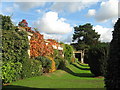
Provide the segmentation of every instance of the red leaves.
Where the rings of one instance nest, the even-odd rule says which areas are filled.
[[[30,41],[30,55],[31,57],[44,56],[48,56],[53,54],[53,48],[51,44],[46,45],[46,43],[43,37],[43,35],[41,35],[41,34],[37,32],[38,33],[34,33]]]

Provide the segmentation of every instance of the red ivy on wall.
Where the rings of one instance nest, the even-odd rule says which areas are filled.
[[[51,44],[50,43],[46,44],[45,39],[44,41],[43,35],[39,34],[41,33],[35,32],[37,33],[34,33],[30,40],[30,56],[32,57],[43,56],[47,56],[52,55],[54,51],[53,52],[53,48]]]

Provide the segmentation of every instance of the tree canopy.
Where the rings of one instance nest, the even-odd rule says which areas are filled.
[[[100,35],[96,32],[95,31],[93,28],[93,24],[92,26],[90,23],[86,23],[88,24],[81,25],[74,27],[73,42],[77,42],[72,44],[77,50],[88,48],[89,46],[97,44],[99,41],[98,39],[100,38]]]

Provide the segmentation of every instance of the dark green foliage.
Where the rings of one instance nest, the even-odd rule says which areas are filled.
[[[27,51],[29,47],[28,40],[26,32],[20,31],[22,32],[17,32],[13,30],[2,30],[2,60],[4,64],[4,66],[7,66],[8,64],[9,68],[3,69],[2,70],[3,73],[7,73],[7,76],[1,76],[6,78],[2,78],[3,82],[3,83],[7,83],[13,81],[14,81],[21,78],[21,73],[17,72],[13,72],[20,68],[18,65],[17,68],[14,66],[12,66],[17,64],[15,63],[21,63],[22,65],[22,70],[24,67],[23,63],[26,62],[27,58],[28,60],[28,53]],[[22,36],[21,33],[24,33]],[[19,77],[17,76],[19,73]],[[9,75],[9,79],[8,77]],[[17,75],[14,75],[15,74]]]
[[[96,76],[104,76],[104,75],[106,71],[106,65],[108,54],[108,44],[104,43],[100,43],[102,44],[99,44],[95,46],[90,48],[88,54],[88,63],[90,67],[91,72]]]
[[[81,25],[74,27],[73,41],[77,41],[77,43],[74,43],[72,44],[76,50],[83,50],[87,48],[89,48],[89,46],[99,43],[98,38],[99,40],[100,36],[97,32],[94,31],[96,30],[93,30],[93,26],[89,23],[88,23],[84,25]]]
[[[107,72],[105,78],[105,83],[107,90],[119,90],[120,88],[120,18],[119,18],[114,27],[113,36],[113,38],[110,44],[109,57],[107,63]]]
[[[26,60],[23,62],[23,66],[22,71],[21,78],[29,78],[30,77],[42,75],[42,65],[40,61],[33,59],[29,59],[27,60]]]
[[[59,56],[60,56],[59,51],[55,49],[54,50],[54,57]]]
[[[73,51],[73,47],[71,45],[65,44],[64,45],[64,50],[63,51],[64,55],[64,59],[68,60],[69,63],[72,63]]]
[[[61,59],[60,59],[56,57],[57,58],[54,58],[56,69],[58,69],[58,67],[60,64]]]
[[[43,74],[45,71],[45,73],[49,72],[50,68],[51,70],[52,61],[47,58],[43,56],[39,56],[34,59],[41,61],[43,69]]]
[[[67,60],[66,60],[60,55],[60,51],[59,51],[55,49],[54,52],[54,59],[56,67],[56,69],[61,69],[65,66],[65,62],[69,61]]]
[[[15,28],[13,24],[12,25],[11,17],[10,16],[6,16],[0,15],[0,29],[7,30],[14,30]]]
[[[42,75],[42,63],[38,60],[33,59],[31,60],[31,64],[32,68],[31,66],[32,72],[32,76],[38,76]]]
[[[58,69],[62,69],[66,64],[67,59],[66,61],[64,58],[57,56],[54,58],[56,65],[57,70]]]
[[[21,62],[26,58],[27,59],[28,58],[28,54],[27,51],[29,47],[28,44],[27,34],[24,33],[24,36],[19,35],[19,32],[11,31],[3,30],[2,35],[2,47],[3,45],[2,50],[2,60],[5,61],[20,62]]]

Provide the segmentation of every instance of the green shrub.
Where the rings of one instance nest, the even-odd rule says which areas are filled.
[[[72,63],[73,51],[73,47],[71,45],[65,44],[64,45],[64,51],[63,49],[64,54],[64,58],[66,61],[67,59],[69,63]]]
[[[54,58],[54,59],[56,63],[56,67],[57,69],[61,69],[65,66],[66,62],[65,64],[65,59],[61,57],[57,56]]]
[[[32,72],[32,76],[38,76],[42,75],[42,65],[41,61],[37,60],[33,60],[35,59],[31,60],[31,66]]]
[[[2,82],[5,83],[9,83],[16,80],[20,79],[21,78],[20,74],[21,75],[22,68],[22,64],[19,62],[14,63],[12,62],[3,62],[2,69]]]
[[[52,61],[47,58],[43,56],[39,56],[34,59],[41,61],[43,69],[43,73],[45,73],[49,72],[50,68],[51,70]]]
[[[29,78],[30,77],[42,75],[42,65],[40,61],[33,59],[27,59],[29,60],[25,60],[23,63],[23,65],[21,77],[24,78]]]
[[[90,67],[91,72],[96,76],[101,76],[105,74],[106,70],[106,63],[108,55],[108,44],[100,44],[98,45],[97,45],[93,47],[90,48],[88,54],[89,54],[88,57],[88,63]]]
[[[2,58],[3,62],[6,61],[4,62],[8,61],[17,62],[21,62],[26,59],[23,58],[28,58],[28,52],[27,51],[29,47],[27,35],[24,31],[23,33],[25,34],[21,36],[22,35],[19,35],[20,32],[11,31],[3,30],[2,33],[2,47],[3,45],[2,50]]]
[[[24,60],[22,64],[23,65],[21,77],[22,79],[32,77],[32,72],[31,65],[31,61],[29,60]]]
[[[55,63],[56,69],[58,69],[58,67],[60,64],[60,62],[58,58],[56,58],[54,59]]]

